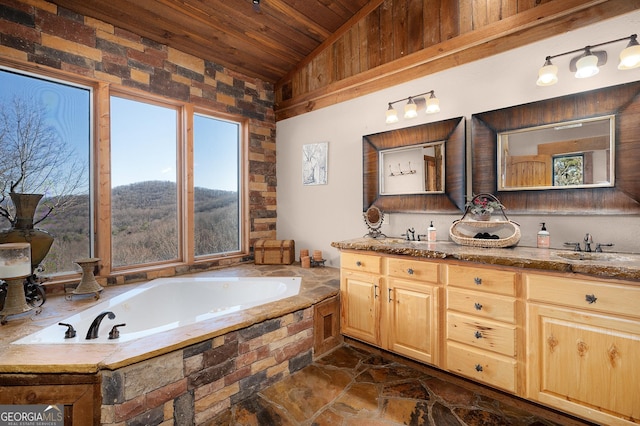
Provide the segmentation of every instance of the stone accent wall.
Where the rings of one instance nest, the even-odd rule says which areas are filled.
[[[120,425],[125,423],[129,426],[154,424],[179,425],[205,424],[248,397],[311,363],[313,355],[313,306],[278,318],[273,319],[146,361],[111,372],[102,372],[102,402],[101,421],[103,425]]]
[[[54,69],[81,76],[103,83],[132,88],[224,112],[242,116],[250,119],[249,164],[249,191],[250,239],[275,238],[276,216],[276,163],[274,89],[272,84],[242,75],[210,61],[196,57],[95,19],[77,14],[49,2],[41,0],[0,0],[0,64],[22,63],[37,66],[43,69]],[[146,276],[133,279],[150,279]]]

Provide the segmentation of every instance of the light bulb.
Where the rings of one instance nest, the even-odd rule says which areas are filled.
[[[626,70],[635,68],[640,66],[640,46],[637,41],[635,37],[632,38],[627,46],[620,54],[620,62],[618,66],[618,70]]]
[[[539,86],[549,86],[557,83],[558,79],[557,74],[559,68],[551,63],[550,59],[547,59],[544,65],[540,69],[538,73],[539,77],[536,83]]]
[[[408,101],[404,108],[404,118],[407,119],[413,118],[417,117],[417,106],[411,97]]]
[[[440,111],[439,103],[439,99],[435,97],[434,93],[432,92],[430,97],[426,99],[426,113],[429,114],[436,113]]]
[[[587,51],[585,56],[584,56],[577,61],[576,66],[577,70],[575,74],[575,78],[587,78],[598,74],[599,70],[597,63],[598,63],[598,58],[594,55]]]
[[[391,104],[389,104],[389,108],[386,112],[386,124],[390,124],[398,122],[398,118],[397,111],[393,108]]]

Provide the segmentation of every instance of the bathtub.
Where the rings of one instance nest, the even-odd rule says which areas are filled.
[[[300,289],[301,277],[183,277],[156,279],[71,316],[59,322],[71,324],[77,332],[74,338],[65,338],[66,327],[55,324],[13,342],[14,344],[110,344],[126,342],[207,320],[297,295]],[[98,331],[98,338],[87,340],[86,335],[92,322],[97,315],[107,311],[114,312],[115,318],[104,317]],[[113,326],[123,323],[127,326],[118,327],[119,335],[118,339],[109,339],[109,333]]]

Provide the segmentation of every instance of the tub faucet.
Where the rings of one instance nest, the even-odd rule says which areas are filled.
[[[89,340],[98,338],[98,330],[101,322],[105,316],[108,316],[110,320],[115,318],[115,314],[110,311],[106,311],[99,314],[93,321],[90,326],[86,336],[86,340]]]

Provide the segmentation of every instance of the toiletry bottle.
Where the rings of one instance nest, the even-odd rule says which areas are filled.
[[[538,232],[537,237],[537,247],[540,248],[550,248],[550,234],[547,230],[545,226],[545,223],[541,223],[542,227],[540,231]]]
[[[427,230],[427,241],[430,242],[435,242],[436,240],[436,229],[434,226],[432,221],[431,220],[430,225]]]

